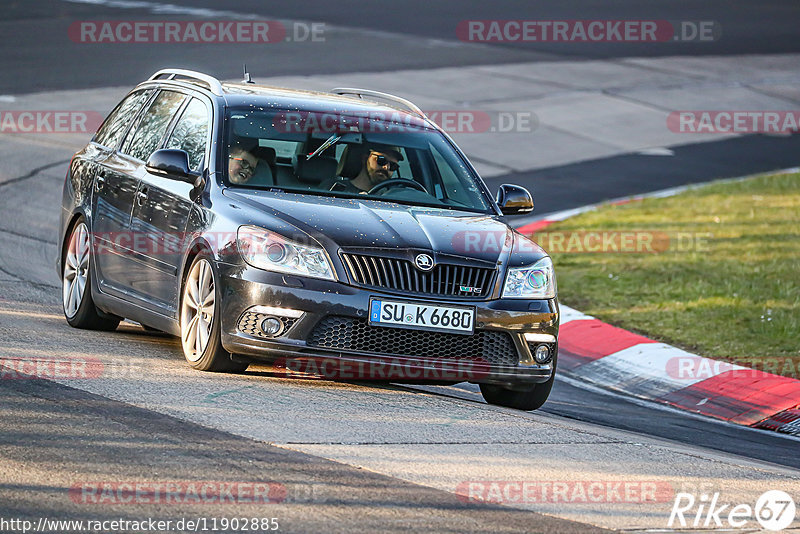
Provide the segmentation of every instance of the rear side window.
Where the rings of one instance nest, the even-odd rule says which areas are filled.
[[[198,170],[203,162],[205,154],[209,120],[206,106],[196,98],[192,98],[182,114],[165,148],[185,150],[189,155],[190,169]]]
[[[171,91],[161,91],[153,101],[141,120],[134,135],[125,141],[123,152],[142,161],[146,161],[159,145],[173,117],[184,100],[185,95]]]
[[[116,147],[131,121],[151,93],[149,90],[141,90],[133,93],[126,97],[108,116],[94,137],[94,141],[101,145],[111,148]]]

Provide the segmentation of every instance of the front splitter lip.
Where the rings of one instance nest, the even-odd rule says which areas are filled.
[[[552,364],[541,366],[510,366],[491,364],[485,361],[436,359],[378,354],[351,353],[301,345],[288,347],[284,344],[259,340],[243,334],[225,334],[224,346],[230,351],[253,360],[259,360],[276,364],[279,373],[289,378],[299,378],[314,375],[323,379],[353,381],[373,381],[402,383],[437,382],[465,382],[507,385],[544,383],[552,377]]]

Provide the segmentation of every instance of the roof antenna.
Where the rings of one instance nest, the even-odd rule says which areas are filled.
[[[243,82],[244,83],[250,84],[254,84],[250,74],[247,70],[247,68],[246,64],[243,64],[244,77]]]

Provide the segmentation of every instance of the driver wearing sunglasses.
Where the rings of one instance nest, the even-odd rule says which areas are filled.
[[[394,147],[372,147],[362,155],[362,167],[360,173],[348,183],[354,188],[354,192],[367,192],[380,183],[391,178],[399,167],[399,162],[403,161],[403,157],[399,149]]]

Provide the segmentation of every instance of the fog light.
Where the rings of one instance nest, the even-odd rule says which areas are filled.
[[[543,364],[547,362],[551,356],[550,349],[546,344],[541,344],[536,347],[534,354],[534,358],[537,363]]]
[[[261,322],[261,328],[263,333],[269,336],[274,336],[280,333],[283,328],[283,323],[278,319],[274,317],[268,317]]]

